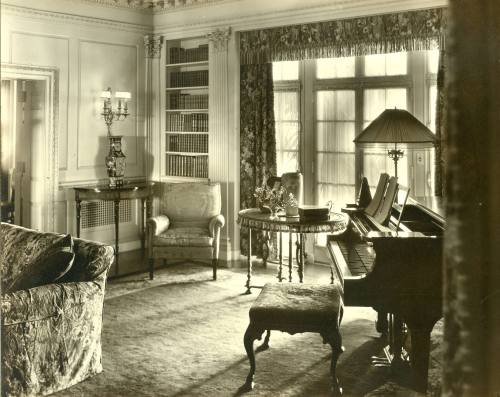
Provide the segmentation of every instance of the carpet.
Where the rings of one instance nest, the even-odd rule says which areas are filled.
[[[104,397],[129,396],[237,396],[239,387],[244,383],[249,367],[243,344],[243,335],[248,324],[248,311],[259,290],[250,295],[243,295],[246,276],[243,269],[220,269],[217,282],[211,281],[211,268],[193,264],[183,264],[162,269],[155,273],[155,280],[151,281],[144,275],[115,280],[107,285],[102,338],[104,372],[54,395],[58,397],[67,396],[100,396]],[[329,368],[331,353],[328,345],[323,345],[320,335],[308,333],[292,335],[273,331],[270,343],[271,348],[256,355],[255,389],[244,396],[328,396],[330,387]],[[370,356],[380,354],[383,344],[374,327],[375,312],[368,308],[346,308],[341,330],[345,352],[341,355],[338,366],[338,376],[344,389],[344,396],[419,396],[391,375],[389,369],[371,367]],[[430,390],[428,395],[438,396],[440,379],[439,362],[439,343],[443,327],[436,327],[437,331],[433,332],[433,357],[431,364]],[[253,279],[257,285],[276,280],[271,271],[263,271]]]

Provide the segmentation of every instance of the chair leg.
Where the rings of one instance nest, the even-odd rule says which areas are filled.
[[[149,258],[149,274],[150,280],[153,280],[154,274],[154,258]]]
[[[269,343],[271,332],[272,331],[268,329],[264,340],[262,344],[256,349],[256,352],[260,352],[269,349]]]
[[[342,338],[338,327],[335,329],[321,334],[323,339],[326,343],[330,344],[332,350],[332,354],[330,372],[332,380],[332,395],[337,397],[342,395],[342,389],[337,377],[336,370],[337,362],[340,355],[344,350],[342,343]]]
[[[252,390],[254,386],[254,376],[256,368],[255,359],[255,354],[253,348],[253,343],[255,339],[258,339],[252,325],[249,325],[245,333],[244,338],[244,345],[250,364],[250,370],[247,376],[246,381],[243,387],[246,390]]]
[[[213,275],[213,279],[214,281],[217,280],[217,273],[218,259],[214,258],[212,259]]]

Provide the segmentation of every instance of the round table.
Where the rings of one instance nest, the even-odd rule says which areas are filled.
[[[259,208],[252,208],[239,211],[237,221],[240,226],[248,229],[247,280],[245,285],[247,289],[246,294],[251,293],[251,288],[261,288],[256,286],[251,285],[252,268],[251,253],[251,231],[254,230],[279,233],[279,264],[278,277],[279,281],[283,281],[282,272],[282,232],[289,233],[289,281],[292,282],[292,233],[298,233],[296,256],[298,267],[299,282],[303,282],[304,270],[304,260],[305,256],[304,241],[306,233],[321,233],[325,232],[337,234],[343,232],[347,227],[350,218],[345,214],[335,213],[330,213],[328,218],[322,219],[294,217],[288,217],[284,215],[272,215],[269,213],[263,213]],[[267,259],[267,255],[264,256],[264,263]],[[266,244],[269,239],[267,233]]]

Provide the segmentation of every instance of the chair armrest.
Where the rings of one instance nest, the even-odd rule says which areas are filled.
[[[217,232],[220,228],[224,227],[225,223],[225,219],[223,215],[219,214],[211,219],[209,223],[209,230],[211,237],[215,237]]]
[[[12,325],[20,323],[34,322],[61,315],[70,310],[76,307],[83,307],[87,302],[94,301],[98,298],[104,299],[105,275],[93,281],[81,282],[60,283],[49,284],[26,290],[17,291],[3,295],[1,301],[2,325]]]
[[[159,235],[168,229],[170,225],[170,221],[168,217],[165,215],[158,215],[160,216],[152,217],[147,219],[147,225],[149,232],[147,233],[152,233],[153,237]]]

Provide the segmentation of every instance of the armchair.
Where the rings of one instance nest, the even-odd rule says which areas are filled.
[[[213,280],[216,280],[219,251],[220,230],[226,222],[221,212],[221,198],[220,183],[176,183],[162,185],[160,196],[160,215],[147,219],[147,242],[150,273],[150,279],[154,278],[154,267],[155,259],[160,258],[165,260],[172,259],[211,259],[213,270]]]
[[[2,396],[39,396],[53,393],[71,386],[95,374],[102,372],[101,349],[101,337],[103,302],[107,272],[114,258],[113,248],[106,245],[77,238],[73,239],[74,260],[71,268],[63,278],[52,283],[24,290],[8,292],[9,284],[31,265],[31,260],[62,236],[54,233],[43,233],[13,225],[0,223],[0,257],[2,293],[1,300],[1,322]]]

